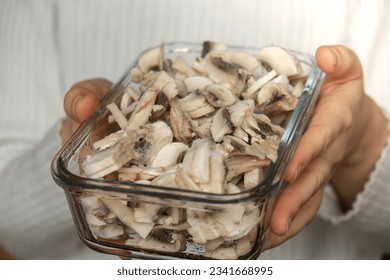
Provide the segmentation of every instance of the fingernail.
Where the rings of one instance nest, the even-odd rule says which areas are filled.
[[[81,96],[77,96],[73,102],[72,106],[72,110],[73,118],[76,120],[78,120],[77,111],[78,104],[79,102],[82,98]]]
[[[286,231],[286,235],[289,231],[291,226],[292,220],[291,216],[288,220],[287,228]]]
[[[294,177],[291,181],[290,183],[292,183],[296,181],[296,180],[302,172],[304,168],[304,167],[305,166],[301,165],[297,167]]]

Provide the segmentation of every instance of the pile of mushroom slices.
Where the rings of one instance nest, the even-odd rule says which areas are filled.
[[[116,122],[120,129],[93,144],[93,150],[82,163],[82,170],[87,177],[94,178],[115,177],[119,180],[145,184],[171,187],[216,194],[232,194],[253,188],[261,182],[268,164],[276,160],[278,144],[284,130],[283,125],[295,107],[303,88],[305,79],[301,66],[296,57],[287,50],[278,46],[263,47],[256,55],[245,51],[230,50],[226,44],[217,42],[204,42],[202,53],[194,61],[188,62],[180,54],[172,60],[164,57],[163,45],[146,52],[139,58],[138,63],[131,71],[132,84],[123,95],[120,102],[107,105],[110,112],[109,122]],[[114,239],[126,235],[125,244],[135,247],[166,252],[179,252],[185,250],[187,239],[194,243],[204,245],[203,252],[205,256],[222,259],[239,257],[248,253],[256,238],[259,223],[263,215],[261,207],[254,204],[236,205],[222,211],[193,210],[156,204],[134,203],[102,197],[83,197],[82,202],[88,222],[95,237]]]

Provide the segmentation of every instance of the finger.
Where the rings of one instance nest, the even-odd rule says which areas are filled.
[[[326,87],[330,85],[335,83],[339,84],[344,82],[358,79],[362,78],[362,70],[361,65],[359,59],[356,54],[352,50],[341,45],[334,45],[332,46],[322,46],[317,49],[316,54],[316,60],[318,65],[327,75],[324,85]]]
[[[264,245],[261,251],[265,251],[278,246],[293,237],[297,234],[314,219],[315,216],[319,209],[323,194],[325,188],[321,188],[299,211],[294,219],[291,223],[289,230],[286,234],[282,236],[275,234],[272,230],[268,229],[266,236]]]
[[[325,157],[319,157],[312,162],[302,173],[300,177],[293,183],[287,186],[281,193],[272,213],[270,223],[270,229],[275,235],[282,236],[286,234],[290,229],[291,222],[294,220],[297,214],[304,205],[326,184],[330,177],[332,164]]]
[[[291,159],[285,175],[285,180],[289,182],[294,182],[306,166],[314,159],[326,151],[343,132],[346,129],[350,126],[353,120],[353,116],[347,105],[348,100],[346,96],[341,95],[339,96],[326,96],[318,104],[311,121],[306,131],[301,138]]]
[[[64,109],[67,115],[72,119],[77,122],[81,122],[88,118],[96,109],[100,101],[106,94],[111,87],[112,83],[108,80],[99,78],[100,79],[92,79],[79,82],[73,85],[66,94],[64,100]]]
[[[290,182],[296,179],[307,164],[330,146],[342,130],[351,125],[353,118],[352,112],[348,109],[352,103],[348,98],[351,94],[346,87],[338,87],[337,90],[334,86],[354,80],[361,80],[362,76],[362,71],[359,59],[353,51],[341,45],[323,46],[319,48],[316,53],[317,64],[327,73],[327,77],[323,86],[317,107],[313,115],[313,118],[307,130],[300,141],[286,171],[285,179]]]

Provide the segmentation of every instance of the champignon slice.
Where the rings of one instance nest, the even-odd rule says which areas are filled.
[[[191,141],[193,136],[193,130],[190,116],[181,108],[179,100],[175,98],[174,98],[170,100],[170,122],[173,132],[174,138],[179,141],[181,141],[185,143],[187,143]]]
[[[209,156],[210,174],[209,182],[205,183],[199,183],[200,188],[205,192],[212,193],[221,194],[225,193],[226,168],[224,164],[225,155],[221,153],[214,149]]]
[[[290,95],[293,89],[291,85],[282,84],[278,84],[268,83],[262,87],[258,94],[257,99],[258,107],[256,109],[265,114],[269,114],[278,111],[290,111],[294,109],[297,101],[297,97]]]
[[[229,207],[229,208],[211,215],[214,224],[216,224],[220,225],[220,233],[222,237],[229,236],[231,232],[233,232],[237,227],[240,223],[242,218],[243,218],[245,211],[245,206],[241,205],[233,205]]]
[[[100,178],[112,172],[117,170],[123,166],[127,162],[137,157],[133,149],[134,147],[137,136],[138,135],[134,134],[127,135],[118,140],[116,144],[104,150],[100,151],[94,151],[86,157],[82,163],[82,167],[85,175],[91,178]]]
[[[156,100],[158,94],[170,80],[170,78],[165,71],[161,71],[155,78],[143,93],[137,103],[137,105],[134,111],[131,115],[129,119],[125,128],[125,131],[129,131],[137,129],[141,126],[145,124],[149,117],[151,113]]]
[[[154,223],[139,223],[135,221],[134,210],[126,206],[126,201],[122,201],[108,198],[101,198],[102,202],[110,209],[121,222],[127,226],[131,227],[135,232],[143,238],[146,238],[154,226]]]
[[[275,70],[271,70],[271,71],[267,73],[258,79],[243,93],[242,92],[242,97],[245,99],[252,99],[256,96],[256,92],[267,83],[275,77],[277,76],[277,72]]]
[[[171,233],[171,238],[164,241],[153,239],[155,238],[134,238],[128,239],[125,241],[125,245],[143,249],[147,250],[151,250],[169,253],[172,253],[181,251],[185,245],[185,239],[183,235],[177,233],[173,233],[172,235]]]
[[[215,108],[208,103],[206,98],[197,91],[194,91],[185,97],[181,99],[180,99],[179,103],[183,110],[189,114],[191,118],[198,118],[213,112],[215,111]]]
[[[233,178],[239,175],[252,170],[259,167],[266,166],[271,162],[268,159],[260,160],[257,156],[240,154],[234,154],[225,159],[225,164],[227,167],[228,172],[226,176],[226,180],[229,181]]]
[[[213,240],[218,238],[222,235],[219,233],[223,230],[219,224],[215,224],[211,217],[207,213],[203,211],[187,210],[187,221],[189,225],[188,232],[192,237],[195,243],[205,243],[209,240]]]
[[[118,124],[121,129],[123,130],[125,129],[127,124],[127,120],[118,107],[115,103],[111,103],[107,105],[107,109],[111,112],[113,117]]]
[[[175,185],[178,187],[183,189],[187,189],[193,191],[201,191],[200,187],[194,181],[183,169],[183,168],[182,164],[178,164],[176,167],[176,170]]]
[[[173,142],[166,145],[158,152],[154,158],[150,163],[151,168],[152,167],[167,167],[172,166],[176,164],[183,158],[184,154],[188,151],[189,147],[185,144],[180,142]]]
[[[254,72],[259,65],[258,61],[254,56],[247,52],[241,51],[233,51],[231,52],[223,52],[221,56],[221,59],[227,63],[229,63],[233,65],[237,65],[241,68],[245,69],[249,72]]]
[[[156,215],[159,210],[162,206],[157,204],[145,203],[141,203],[138,205],[139,206],[134,208],[134,222],[141,223],[149,223],[153,224],[157,218]]]
[[[159,175],[153,179],[150,183],[152,185],[156,186],[175,187],[177,188],[176,181],[176,167],[174,166],[173,166],[167,170],[167,171],[160,175]]]
[[[214,52],[224,52],[228,50],[228,45],[224,43],[215,41],[206,41],[204,42],[203,43],[203,48],[201,53],[201,57],[205,57],[208,54]]]
[[[296,97],[299,98],[302,94],[304,87],[304,85],[302,81],[298,81],[294,86],[291,94]]]
[[[141,137],[134,145],[134,149],[138,156],[136,162],[142,165],[149,165],[151,161],[155,158],[161,149],[168,144],[172,143],[173,139],[173,133],[169,126],[165,122],[161,121],[157,121],[146,125],[142,127],[145,132],[145,136]]]
[[[220,108],[214,116],[213,119],[211,126],[211,134],[215,142],[219,142],[222,141],[223,137],[228,134],[232,133],[234,128],[234,125],[230,118],[230,114],[226,108]]]
[[[232,105],[236,102],[237,98],[235,96],[229,89],[224,86],[216,84],[210,84],[212,85],[207,85],[201,93],[205,96],[209,104],[215,107],[227,107]]]
[[[155,168],[144,166],[132,165],[134,166],[128,167],[123,167],[118,170],[118,179],[121,181],[133,181],[148,180],[152,180],[157,177],[165,173],[167,169],[161,168]],[[150,183],[150,181],[147,182]]]
[[[206,77],[200,76],[194,76],[186,78],[185,77],[184,82],[185,86],[188,93],[191,93],[197,90],[202,90],[208,85],[214,84],[213,83],[213,81]]]
[[[262,62],[269,66],[273,69],[279,74],[283,74],[289,76],[293,76],[302,74],[302,69],[298,60],[285,49],[278,46],[271,46],[262,48],[258,53],[257,58]]]
[[[203,255],[206,257],[209,257],[214,259],[227,260],[234,260],[238,258],[238,256],[235,251],[233,247],[219,247],[213,251],[207,252]]]
[[[262,168],[260,167],[244,173],[244,189],[246,190],[251,189],[259,185],[262,180],[263,180],[264,176],[264,172]]]
[[[238,101],[234,104],[232,106],[228,107],[228,110],[230,115],[230,119],[234,125],[235,126],[237,126],[247,119],[253,113],[255,109],[255,105],[253,100],[242,100]]]
[[[181,73],[185,76],[187,77],[196,76],[198,75],[196,71],[190,66],[182,56],[177,56],[172,65],[172,68],[177,71]]]
[[[164,55],[163,52],[163,44],[158,47],[147,51],[139,58],[137,66],[144,73],[146,73],[153,69],[160,70],[164,69],[163,68]]]
[[[260,213],[258,208],[252,208],[251,210],[247,210],[238,224],[237,223],[234,229],[234,230],[229,233],[225,238],[225,240],[235,240],[240,238],[248,234],[254,227],[258,226],[259,222],[260,222],[261,218],[259,214]]]
[[[125,137],[126,134],[127,133],[122,130],[120,130],[111,134],[110,134],[102,139],[97,141],[93,143],[92,148],[95,150],[103,150],[114,145],[120,139],[124,137]]]
[[[193,143],[190,149],[188,150],[183,159],[183,169],[186,174],[193,179],[195,183],[208,183],[210,180],[210,155],[212,151],[211,148],[211,141],[208,139],[196,139]]]

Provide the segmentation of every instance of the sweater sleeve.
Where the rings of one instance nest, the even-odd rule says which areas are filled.
[[[319,212],[320,216],[334,224],[349,223],[369,231],[381,234],[386,233],[389,237],[390,229],[390,170],[390,133],[386,145],[383,149],[374,169],[370,175],[368,182],[366,183],[362,192],[358,194],[354,203],[349,211],[343,212],[338,202],[336,194],[331,186],[327,186],[325,191],[322,205]],[[389,125],[390,132],[390,122]]]
[[[56,43],[53,30],[56,25],[53,15],[55,11],[55,2],[43,1],[22,1],[4,0],[0,4],[0,122],[0,246],[4,247],[10,254],[19,259],[37,259],[72,258],[72,254],[86,249],[92,251],[81,243],[77,235],[63,191],[53,181],[50,174],[50,162],[60,146],[57,136],[59,121],[64,115],[62,105],[64,92],[61,88]]]
[[[77,236],[63,191],[52,181],[50,173],[50,164],[52,156],[59,150],[59,143],[57,139],[57,123],[44,136],[41,140],[15,158],[9,161],[6,167],[1,171],[0,178],[2,178],[0,193],[2,200],[0,207],[0,225],[0,242],[4,248],[17,258],[26,259],[40,259],[65,258],[77,251],[83,246]]]

